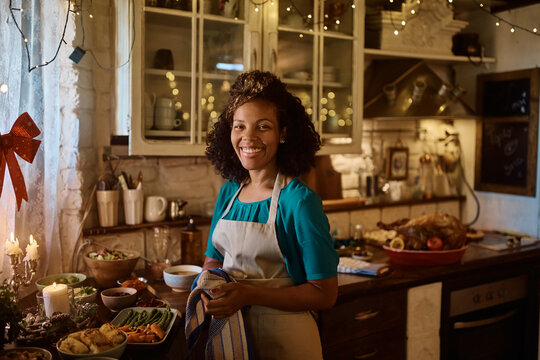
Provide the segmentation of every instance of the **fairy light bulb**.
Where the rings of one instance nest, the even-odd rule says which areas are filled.
[[[286,11],[290,12],[291,11],[291,7],[287,7],[286,10]]]
[[[511,33],[514,33],[515,32],[515,28],[513,26],[510,30]]]
[[[498,21],[497,20],[495,24],[498,28],[500,26],[500,22]]]
[[[327,30],[328,29],[326,25],[322,28],[325,30]]]
[[[93,14],[90,13],[89,16],[89,18],[93,19]]]
[[[303,34],[299,34],[299,38],[303,38],[305,36]]]
[[[255,7],[255,12],[259,12],[259,8],[257,7]]]
[[[399,31],[397,30],[398,29],[394,30],[394,35],[397,36],[399,35]]]
[[[405,26],[406,25],[406,21],[404,20],[402,20],[401,23],[402,26]]]
[[[453,0],[448,0],[448,3],[452,4],[453,2]]]
[[[482,8],[485,6],[483,5],[485,4],[481,3],[478,5]]]
[[[353,3],[351,6],[352,9],[355,9],[356,7],[355,3],[354,5]]]
[[[312,17],[311,13],[310,15],[309,13],[307,16],[308,19],[311,19]]]
[[[24,38],[24,42],[27,43],[28,43],[29,40],[26,38]]]
[[[413,9],[411,11],[412,16],[413,15],[417,12]]]
[[[4,83],[0,85],[0,92],[3,93],[7,93],[8,91],[8,85]]]
[[[537,33],[537,29],[535,26],[535,29],[534,27],[532,31],[535,33]]]
[[[390,3],[393,4],[394,0],[389,0]]]

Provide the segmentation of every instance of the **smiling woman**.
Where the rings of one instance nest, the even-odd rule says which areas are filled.
[[[299,100],[286,90],[285,85],[274,75],[267,72],[255,71],[241,74],[231,88],[228,104],[208,138],[207,156],[224,178],[230,180],[221,187],[214,211],[203,270],[222,268],[234,281],[220,283],[194,301],[203,302],[206,312],[216,319],[228,318],[242,311],[244,322],[256,356],[274,359],[322,359],[321,345],[316,323],[309,311],[330,308],[337,298],[337,266],[338,260],[329,231],[329,223],[323,210],[321,198],[297,178],[314,164],[314,157],[321,144],[319,137]],[[195,284],[197,291],[206,286],[204,282]],[[203,271],[200,278],[207,279],[208,272]],[[188,304],[188,308],[194,308],[194,304]]]

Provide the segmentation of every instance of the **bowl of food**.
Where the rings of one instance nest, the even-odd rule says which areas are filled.
[[[51,285],[54,283],[61,284],[65,284],[73,288],[80,287],[86,279],[86,275],[79,273],[63,273],[51,275],[41,278],[36,281],[36,285],[39,290],[43,290],[47,286]]]
[[[115,286],[118,279],[124,279],[129,278],[137,263],[140,255],[139,252],[132,250],[125,250],[117,249],[113,250],[105,249],[101,249],[97,251],[90,251],[84,255],[84,259],[90,271],[96,282],[97,288],[110,288]]]
[[[443,250],[413,250],[393,248],[385,245],[383,247],[391,262],[402,265],[428,266],[453,264],[459,262],[463,256],[467,247],[463,246],[457,249]]]
[[[114,288],[111,288],[101,291],[101,297],[103,304],[113,312],[119,311],[134,304],[137,299],[137,290],[133,288],[123,287],[118,287]]]
[[[42,348],[36,347],[15,347],[17,348],[8,349],[0,351],[0,358],[5,359],[27,359],[48,360],[52,360],[52,354],[48,351]]]
[[[94,302],[97,295],[97,289],[93,287],[89,286],[80,286],[82,287],[74,288],[74,297],[75,301],[82,304],[86,303],[90,303]]]
[[[197,276],[202,270],[201,266],[191,265],[175,265],[167,268],[163,270],[163,275],[165,283],[174,291],[179,292],[190,290],[192,284],[194,280]]]
[[[56,347],[60,357],[64,360],[79,360],[87,358],[107,358],[119,359],[125,351],[127,344],[127,335],[123,332],[119,330],[112,324],[107,323],[98,328],[92,328],[72,333],[63,337],[57,342]]]

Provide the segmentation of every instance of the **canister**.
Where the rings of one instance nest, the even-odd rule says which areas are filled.
[[[202,237],[202,232],[196,228],[193,218],[190,217],[187,225],[186,229],[182,231],[181,236],[181,264],[198,265],[203,265]]]

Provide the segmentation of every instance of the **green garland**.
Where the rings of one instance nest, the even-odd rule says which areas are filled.
[[[14,292],[12,292],[8,285],[5,283],[0,286],[0,329],[6,329],[6,330],[0,340],[0,349],[3,349],[4,345],[7,343],[13,342],[23,329],[21,323],[23,318],[22,311],[16,301],[16,296]]]

